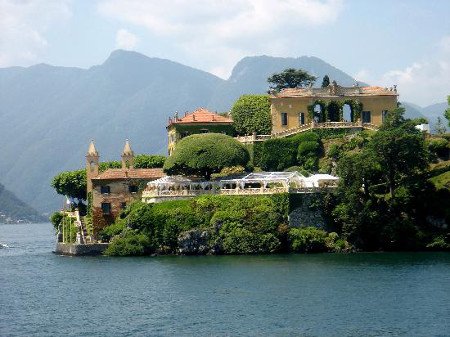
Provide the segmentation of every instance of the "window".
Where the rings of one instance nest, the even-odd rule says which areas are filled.
[[[299,112],[299,125],[304,125],[305,123],[305,115],[302,111],[300,114]]]
[[[103,203],[101,204],[102,212],[105,215],[107,215],[111,214],[111,204],[109,203]]]
[[[129,186],[129,192],[132,193],[137,193],[138,191],[138,186],[134,185],[130,185],[132,186]]]
[[[371,123],[371,112],[369,111],[362,111],[362,122],[365,123]]]
[[[287,126],[288,124],[288,117],[287,113],[283,113],[285,112],[281,113],[281,125],[283,126]]]
[[[101,194],[110,194],[110,186],[101,186]]]
[[[121,202],[120,207],[122,208],[120,209],[125,209],[127,205],[126,202]]]

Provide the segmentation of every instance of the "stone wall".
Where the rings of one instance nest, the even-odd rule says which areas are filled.
[[[90,244],[79,244],[61,243],[57,243],[54,253],[63,255],[84,256],[90,256],[101,255],[108,246],[108,243]]]
[[[133,201],[141,199],[141,192],[142,188],[139,188],[139,192],[135,193],[131,193],[129,190],[129,186],[133,185],[141,187],[139,186],[143,184],[140,180],[135,179],[131,180],[99,181],[94,181],[94,184],[92,194],[92,211],[93,221],[94,237],[97,237],[100,231],[107,226],[112,224],[123,209],[123,202],[127,205]],[[111,210],[110,214],[104,214],[101,207],[102,203],[111,203]],[[106,194],[101,194],[101,186],[110,186],[110,193]]]
[[[290,206],[288,218],[289,220],[289,225],[292,227],[308,227],[310,226],[319,228],[326,229],[326,223],[323,214],[322,200],[322,196],[320,193],[310,194],[304,194],[290,195]]]

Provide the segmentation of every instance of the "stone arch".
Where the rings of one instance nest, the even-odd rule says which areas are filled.
[[[315,122],[322,123],[326,121],[327,119],[327,103],[321,100],[316,100],[310,105],[308,107],[309,116],[311,121],[314,120]]]
[[[343,105],[343,120],[349,122],[355,122],[355,120],[352,106],[350,102],[346,101],[345,101]]]
[[[338,103],[340,102],[334,101],[330,101],[328,104],[327,108],[328,120],[331,122],[338,122],[342,119],[341,116],[341,104]]]

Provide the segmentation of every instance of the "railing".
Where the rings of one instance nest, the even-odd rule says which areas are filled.
[[[144,190],[142,194],[142,198],[164,197],[181,196],[196,196],[208,194],[218,194],[217,191],[211,190],[189,190],[184,190]]]
[[[322,191],[334,189],[336,186],[329,184],[324,184],[319,187],[278,187],[266,188],[262,187],[258,188],[240,188],[228,189],[224,188],[219,190],[215,189],[211,190],[186,190],[148,191],[144,191],[142,195],[142,200],[146,202],[150,199],[179,198],[186,198],[204,195],[209,195],[213,194],[218,195],[256,195],[273,194],[290,193],[295,194],[302,193],[317,193]]]
[[[379,129],[379,126],[376,125],[371,123],[363,123],[362,126],[363,128],[376,131]]]
[[[251,135],[247,136],[240,136],[236,137],[237,140],[242,143],[250,143],[264,141],[269,139],[273,136],[271,135]]]
[[[288,129],[268,135],[260,135],[240,136],[235,138],[242,143],[252,143],[262,141],[273,138],[282,138],[290,136],[299,133],[308,131],[314,129],[333,129],[356,128],[360,128],[372,130],[378,130],[379,127],[376,125],[371,123],[351,122],[327,122],[319,123],[311,122],[313,123],[304,124],[297,127]]]

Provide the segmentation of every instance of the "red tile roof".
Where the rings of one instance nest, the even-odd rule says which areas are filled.
[[[234,121],[231,119],[210,111],[205,108],[200,108],[196,110],[187,114],[181,118],[169,118],[169,125],[176,124],[204,123],[223,123],[230,124]]]
[[[160,168],[154,168],[150,169],[125,169],[127,170],[119,169],[109,169],[101,173],[97,177],[91,178],[94,180],[118,180],[135,179],[154,180],[160,178],[164,176],[163,170]]]

